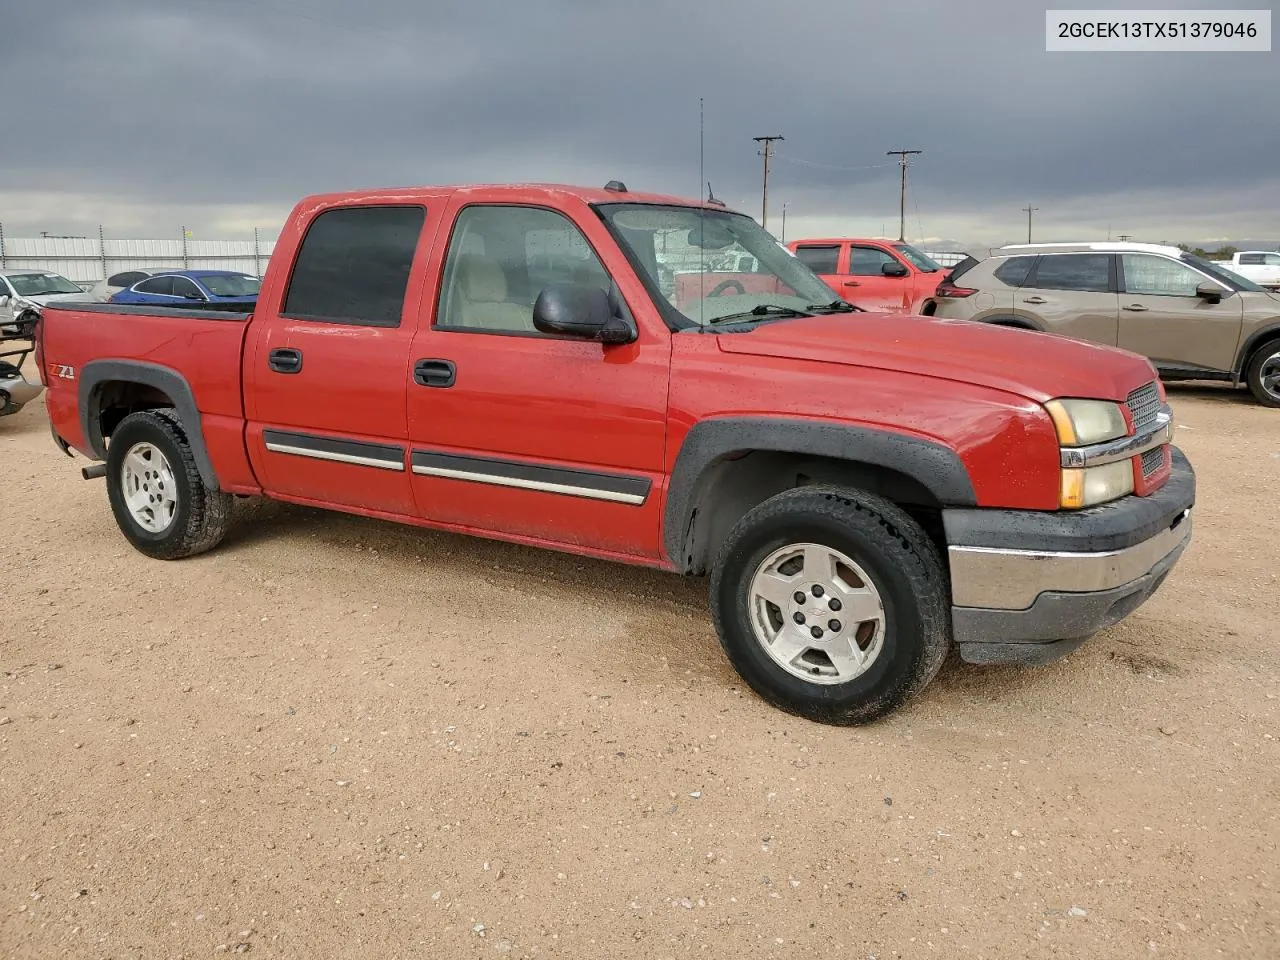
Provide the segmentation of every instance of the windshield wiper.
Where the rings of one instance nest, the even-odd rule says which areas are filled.
[[[771,304],[761,304],[747,311],[743,311],[715,317],[707,321],[708,325],[746,320],[759,317],[772,316],[798,317],[811,315],[812,308],[799,309]]]
[[[864,308],[859,307],[842,299],[837,299],[827,304],[819,305],[810,305],[805,309],[813,313],[830,313],[865,312]]]

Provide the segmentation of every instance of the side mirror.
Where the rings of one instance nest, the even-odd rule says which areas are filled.
[[[609,293],[602,288],[578,284],[554,284],[542,290],[533,306],[533,325],[538,331],[600,341],[607,344],[628,343],[636,339],[636,332],[627,321],[616,315]]]
[[[1225,290],[1222,286],[1210,281],[1206,281],[1199,284],[1196,289],[1196,296],[1207,301],[1212,304],[1220,302],[1224,296],[1229,295],[1229,291]]]
[[[4,307],[9,305],[10,299],[9,294],[0,294],[0,307]]]
[[[885,262],[882,266],[882,275],[889,277],[903,277],[908,275],[909,271],[904,265],[896,261],[891,262]]]

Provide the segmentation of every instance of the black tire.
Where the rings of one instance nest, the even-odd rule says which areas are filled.
[[[1270,407],[1280,407],[1280,385],[1273,390],[1268,390],[1264,382],[1264,366],[1267,367],[1267,373],[1273,376],[1275,366],[1280,365],[1280,340],[1275,340],[1260,346],[1251,358],[1246,371],[1246,382],[1255,399],[1262,405]]]
[[[711,572],[711,611],[725,653],[745,682],[766,701],[785,711],[819,722],[837,725],[858,725],[885,716],[925,688],[941,668],[951,644],[948,585],[940,556],[925,531],[901,509],[883,498],[851,489],[814,485],[783,492],[748,512],[731,531]],[[750,584],[757,569],[776,549],[798,543],[815,543],[839,551],[863,568],[880,595],[884,610],[884,628],[879,655],[863,673],[844,683],[821,684],[802,679],[779,666],[756,638],[751,622]]]
[[[155,559],[170,560],[191,556],[211,549],[220,543],[229,528],[234,497],[207,488],[200,477],[190,445],[180,419],[172,407],[132,413],[122,420],[113,433],[108,446],[106,479],[110,504],[118,526],[132,545],[142,553]],[[176,486],[176,505],[170,524],[159,532],[149,531],[135,519],[125,501],[123,471],[124,456],[138,443],[150,443],[168,460]]]

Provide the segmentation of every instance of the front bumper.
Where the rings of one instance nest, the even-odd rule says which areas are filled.
[[[44,387],[38,383],[33,383],[27,380],[20,374],[16,376],[7,376],[0,371],[0,417],[9,413],[16,413],[22,406],[40,396]]]
[[[1150,497],[1130,496],[1095,508],[1069,512],[1044,512],[972,509],[943,511],[952,586],[952,628],[962,656],[967,662],[1036,664],[1050,662],[1072,651],[1093,634],[1124,619],[1146,601],[1163,582],[1190,542],[1196,487],[1195,472],[1181,451],[1172,447],[1172,476]]]

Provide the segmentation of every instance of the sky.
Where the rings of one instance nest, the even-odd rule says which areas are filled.
[[[921,149],[909,169],[906,238],[934,248],[966,249],[1026,241],[1026,206],[1032,206],[1035,241],[1117,238],[1173,242],[1280,237],[1280,129],[1271,108],[1280,72],[1280,53],[1046,53],[1045,6],[1018,0],[861,2],[857,0],[468,0],[113,0],[5,0],[0,26],[0,89],[6,90],[0,146],[0,222],[7,237],[96,233],[101,223],[109,237],[177,237],[183,225],[201,240],[272,236],[299,197],[312,192],[432,183],[551,181],[598,185],[617,177],[631,188],[697,196],[709,179],[717,197],[760,218],[762,161],[754,136],[781,134],[770,173],[768,229],[789,239],[821,235],[898,235],[899,180],[894,148]],[[1200,1],[1197,8],[1251,6]]]

